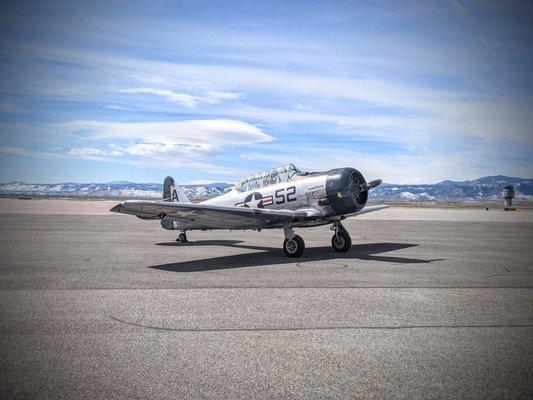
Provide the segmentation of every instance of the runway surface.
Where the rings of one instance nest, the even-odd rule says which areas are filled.
[[[306,240],[307,250],[300,260],[283,257],[281,231],[243,232],[190,232],[190,244],[176,244],[175,233],[162,230],[157,221],[143,221],[124,215],[0,214],[0,284],[1,398],[317,398],[531,398],[533,394],[533,227],[530,212],[476,222],[471,214],[464,222],[454,217],[410,220],[402,217],[403,209],[388,210],[391,219],[353,219],[346,223],[355,246],[343,256],[331,251],[328,226],[297,231]]]

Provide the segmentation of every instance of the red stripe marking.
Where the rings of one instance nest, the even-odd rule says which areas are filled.
[[[263,206],[268,205],[274,204],[273,203],[273,198],[272,196],[268,196],[270,197],[263,198],[262,203]]]

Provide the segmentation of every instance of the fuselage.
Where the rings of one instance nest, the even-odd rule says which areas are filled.
[[[285,182],[261,184],[249,190],[243,190],[243,185],[237,185],[228,192],[220,196],[203,201],[201,204],[231,207],[243,207],[263,209],[279,209],[296,211],[307,210],[320,216],[313,221],[308,221],[304,223],[295,223],[294,226],[315,226],[330,223],[334,217],[359,211],[366,205],[366,198],[356,201],[355,197],[345,194],[356,177],[358,183],[365,183],[364,177],[358,171],[352,168],[341,168],[323,172],[297,173]],[[185,230],[202,229],[202,226],[192,222],[175,222],[173,228]]]
[[[320,209],[324,214],[328,214],[333,211],[331,207],[318,205],[319,200],[326,197],[326,184],[327,174],[321,173],[308,176],[296,177],[290,181],[278,183],[246,191],[240,191],[234,188],[223,195],[201,202],[205,204],[228,206],[257,208],[278,209],[287,209],[294,210],[311,207]]]

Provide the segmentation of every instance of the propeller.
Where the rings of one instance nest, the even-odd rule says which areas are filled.
[[[369,190],[380,185],[382,182],[381,178],[370,182],[361,184],[360,187],[360,191],[364,191]]]
[[[347,187],[342,191],[338,192],[337,195],[340,198],[349,197],[353,197],[359,204],[360,202],[359,196],[365,192],[380,185],[383,181],[380,179],[374,180],[370,182],[361,182],[362,176],[354,172],[350,177]]]

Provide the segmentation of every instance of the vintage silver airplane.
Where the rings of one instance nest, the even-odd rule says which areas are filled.
[[[285,238],[282,248],[288,257],[299,257],[303,254],[305,247],[304,239],[294,233],[293,227],[309,227],[330,224],[334,234],[331,241],[333,249],[338,252],[347,252],[351,246],[351,237],[341,223],[343,219],[364,213],[375,211],[389,207],[386,205],[366,206],[369,190],[379,185],[382,181],[378,179],[367,183],[361,173],[353,168],[342,168],[321,172],[302,172],[291,164],[243,178],[233,189],[222,195],[196,204],[191,203],[181,188],[176,185],[173,178],[167,177],[164,182],[163,197],[162,201],[125,201],[113,207],[110,211],[135,215],[142,219],[160,219],[162,227],[169,230],[181,230],[177,242],[187,242],[186,231],[195,230],[228,229],[251,229],[256,230],[278,228],[284,229]]]

